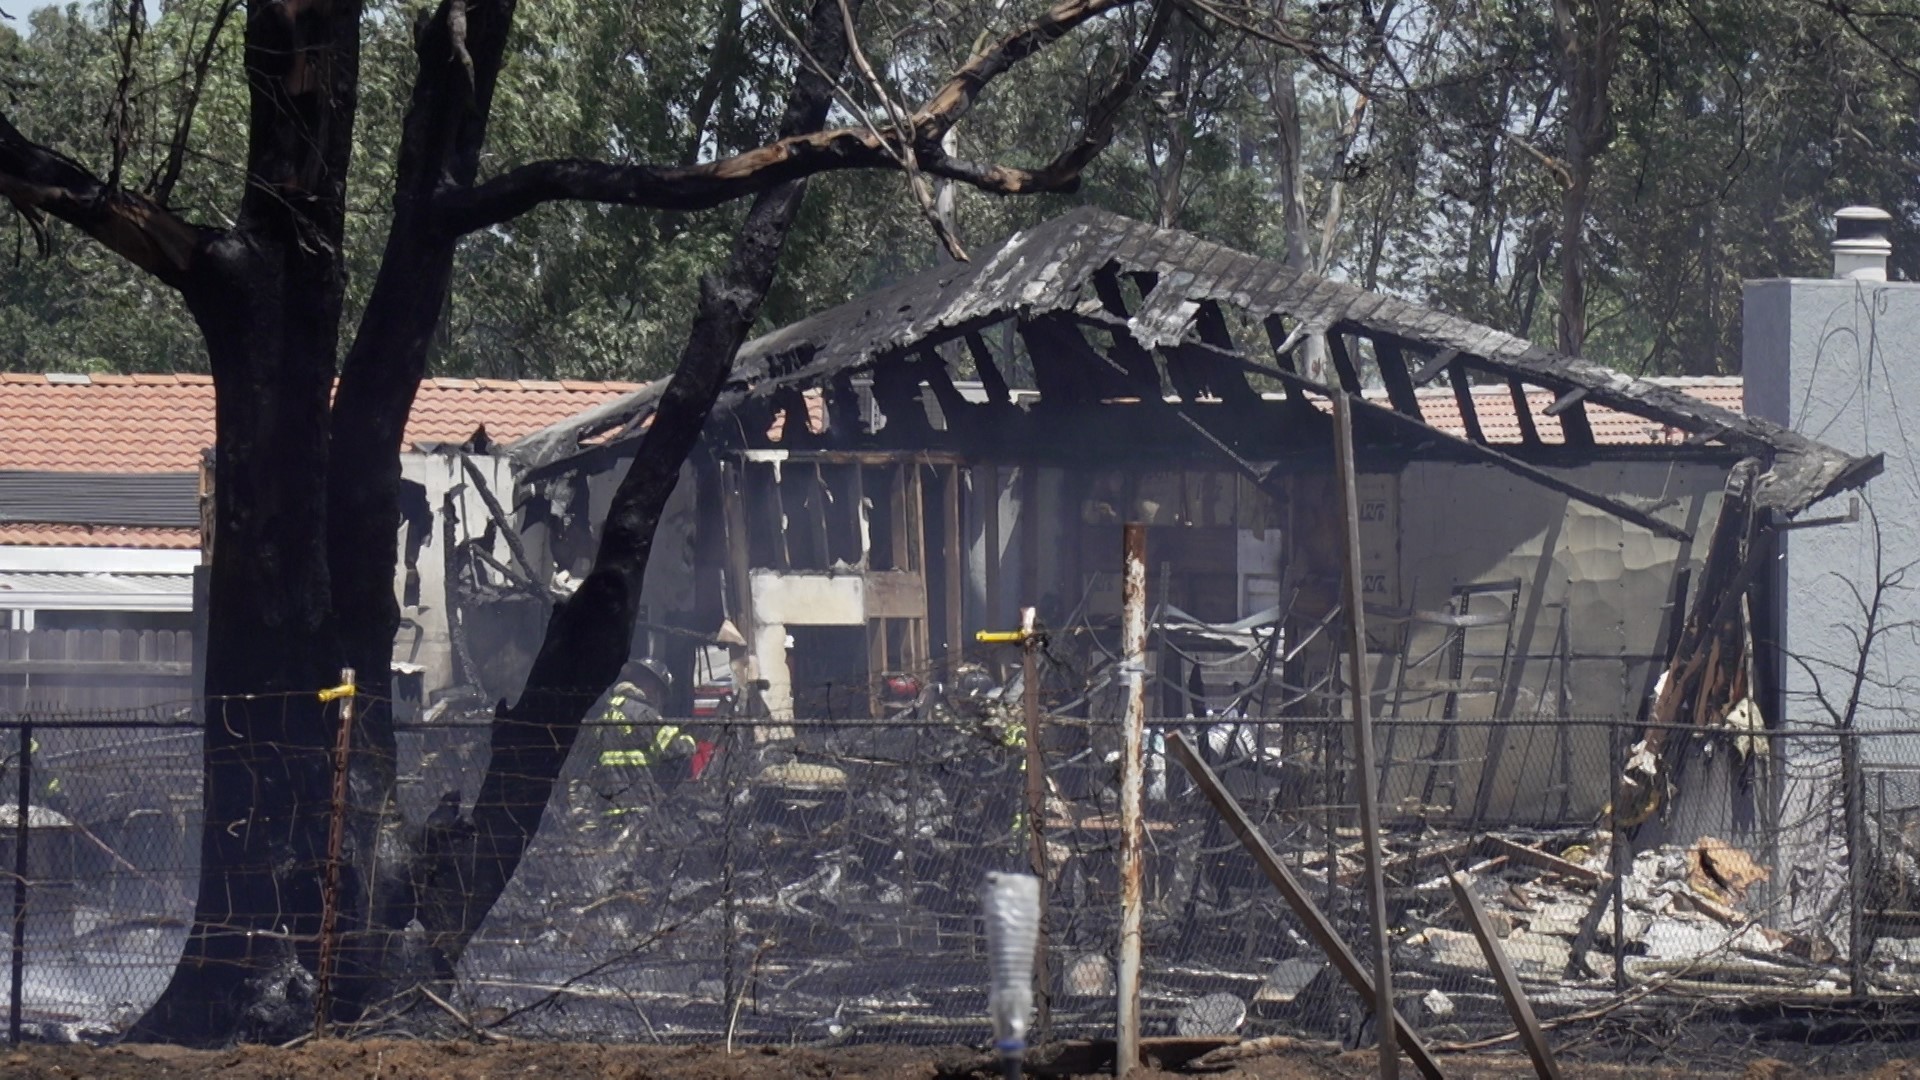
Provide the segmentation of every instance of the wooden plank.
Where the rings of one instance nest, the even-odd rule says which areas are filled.
[[[1582,403],[1588,394],[1588,389],[1584,387],[1576,387],[1558,397],[1542,411],[1545,416],[1557,418]]]
[[[908,510],[905,471],[906,467],[896,461],[889,472],[890,477],[888,511],[889,532],[891,541],[891,570],[912,570],[910,531],[911,524]]]
[[[981,482],[978,486],[983,502],[983,530],[985,609],[981,614],[982,622],[989,628],[1001,628],[999,601],[1001,561],[999,469],[996,465],[989,463],[976,470],[975,475]]]
[[[1413,380],[1410,376],[1403,350],[1397,342],[1386,338],[1375,338],[1373,342],[1374,355],[1392,406],[1398,411],[1413,418],[1424,420]]]
[[[1595,445],[1595,440],[1587,412],[1583,403],[1575,401],[1573,405],[1564,412],[1559,417],[1566,444],[1575,447],[1591,447]]]
[[[1336,371],[1341,387],[1346,393],[1357,396],[1363,395],[1363,387],[1344,337],[1336,333],[1330,332],[1325,336],[1329,356]]]
[[[887,626],[884,619],[868,619],[867,624],[868,648],[868,676],[867,681],[870,717],[878,719],[882,714],[881,695],[883,677],[889,665],[887,641]]]
[[[1281,893],[1309,933],[1336,968],[1363,1000],[1374,1000],[1374,985],[1371,977],[1300,882],[1295,878],[1209,767],[1198,756],[1180,732],[1168,735],[1167,746],[1271,883]],[[1444,1080],[1444,1076],[1432,1054],[1408,1022],[1395,1011],[1393,1017],[1399,1048],[1428,1080]]]
[[[904,467],[908,477],[908,510],[912,520],[912,570],[917,577],[919,614],[913,617],[909,630],[914,651],[912,670],[922,680],[929,679],[930,641],[926,576],[927,560],[925,481],[923,466],[917,462]]]
[[[1521,1039],[1541,1080],[1561,1080],[1557,1064],[1523,988],[1490,923],[1478,897],[1464,874],[1456,872],[1447,876],[1457,903],[1486,958]]]
[[[950,679],[957,678],[960,666],[964,661],[963,569],[961,476],[959,466],[948,466],[943,470],[945,479],[944,488],[945,517],[943,543],[945,570],[945,582],[947,672]]]
[[[925,619],[927,612],[927,599],[924,578],[920,573],[904,571],[873,571],[864,576],[864,598],[868,619],[887,618]]]
[[[1021,595],[1016,608],[1038,604],[1040,597],[1041,523],[1039,472],[1037,464],[1029,458],[1019,469],[1021,499],[1018,520],[1021,537]]]
[[[1457,352],[1450,362],[1449,378],[1468,441],[1484,445],[1487,441],[1479,419],[1466,364],[1457,359]]]
[[[1459,349],[1445,348],[1434,354],[1412,375],[1411,380],[1416,387],[1426,385],[1442,371],[1452,367],[1460,354]]]
[[[818,567],[824,569],[833,566],[833,557],[826,513],[826,481],[819,462],[814,462],[811,469],[813,484],[806,494],[812,536]]]
[[[1275,362],[1286,372],[1298,373],[1293,355],[1298,343],[1289,347],[1288,342],[1290,335],[1282,318],[1277,315],[1268,315],[1262,321]],[[1282,383],[1288,401],[1295,406],[1304,406],[1308,405],[1300,388],[1292,382]]]
[[[104,649],[104,634],[101,630],[89,629],[80,632],[80,647],[77,655],[81,661],[101,662],[106,660]],[[102,704],[103,691],[99,682],[95,681],[80,689],[77,695],[70,689],[66,695],[70,708],[77,708],[89,711],[99,709]]]
[[[1120,896],[1121,918],[1117,971],[1117,1047],[1116,1075],[1124,1078],[1139,1065],[1143,885],[1145,860],[1144,808],[1147,622],[1146,569],[1146,526],[1128,522],[1123,530],[1122,616],[1121,662],[1126,679],[1120,776]]]
[[[1355,761],[1359,806],[1359,820],[1366,856],[1369,910],[1375,949],[1375,1015],[1383,1018],[1394,1013],[1384,860],[1378,817],[1378,773],[1374,756],[1366,662],[1367,650],[1360,523],[1350,398],[1344,394],[1333,397],[1338,505],[1343,524],[1342,540],[1350,680],[1349,684],[1356,750]],[[1383,1080],[1398,1080],[1398,1054],[1393,1025],[1382,1021],[1378,1026],[1379,1073]]]
[[[1608,875],[1497,835],[1488,835],[1482,842],[1484,847],[1507,856],[1513,861],[1522,862],[1569,877],[1590,885],[1597,885],[1609,879]]]
[[[1517,423],[1520,429],[1523,443],[1530,445],[1541,445],[1541,440],[1531,410],[1526,385],[1517,378],[1509,378],[1508,383]]]
[[[750,565],[747,518],[743,492],[744,468],[739,464],[729,463],[722,466],[720,473],[721,493],[727,548],[726,571],[731,589],[729,612],[739,633],[751,643],[754,630],[751,608]]]
[[[965,334],[966,344],[986,393],[990,404],[1004,406],[1011,405],[1011,394],[1009,386],[993,357],[991,349],[978,331]]]

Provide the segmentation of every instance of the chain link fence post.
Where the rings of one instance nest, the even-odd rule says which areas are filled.
[[[14,856],[14,878],[11,938],[11,978],[9,1008],[8,1037],[11,1045],[18,1046],[21,1040],[25,959],[25,937],[28,894],[30,807],[33,737],[32,724],[30,720],[22,723],[18,730],[19,761]]]

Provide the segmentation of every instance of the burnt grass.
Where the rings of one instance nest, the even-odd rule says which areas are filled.
[[[728,1053],[723,1048],[520,1042],[481,1044],[464,1041],[326,1041],[291,1048],[245,1047],[222,1051],[196,1051],[164,1046],[35,1046],[0,1052],[0,1075],[15,1080],[306,1080],[310,1078],[417,1078],[421,1080],[771,1080],[790,1077],[844,1078],[848,1080],[991,1080],[998,1072],[981,1071],[981,1055],[969,1050],[875,1045],[828,1048],[752,1047]],[[1920,1063],[1900,1059],[1853,1072],[1797,1068],[1772,1058],[1758,1057],[1720,1069],[1595,1064],[1563,1060],[1562,1073],[1569,1078],[1677,1080],[1681,1078],[1763,1080],[1848,1076],[1871,1080],[1920,1080]],[[1242,1062],[1204,1075],[1233,1080],[1342,1080],[1375,1075],[1372,1055],[1295,1049]],[[1531,1066],[1519,1056],[1451,1056],[1441,1059],[1447,1076],[1459,1080],[1516,1080],[1534,1075]],[[1192,1074],[1148,1070],[1132,1074],[1149,1080]],[[1403,1075],[1418,1075],[1403,1064]]]

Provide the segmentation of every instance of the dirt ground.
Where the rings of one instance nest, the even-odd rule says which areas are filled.
[[[254,1047],[212,1052],[139,1045],[99,1048],[80,1046],[32,1047],[0,1052],[0,1078],[15,1080],[376,1080],[387,1077],[432,1080],[769,1080],[792,1077],[846,1080],[940,1080],[970,1075],[955,1069],[970,1056],[965,1050],[868,1045],[828,1049],[752,1048],[729,1054],[718,1048],[519,1043],[491,1044],[373,1040],[360,1042],[322,1042],[288,1050]],[[1296,1051],[1259,1058],[1206,1074],[1224,1080],[1354,1080],[1373,1075],[1371,1055]],[[1710,1080],[1812,1080],[1813,1074],[1759,1058],[1742,1072],[1718,1073],[1562,1063],[1568,1080]],[[1447,1058],[1441,1061],[1448,1077],[1458,1080],[1519,1080],[1533,1073],[1523,1058]],[[1920,1062],[1899,1061],[1853,1075],[1862,1080],[1920,1080]],[[1135,1074],[1145,1080],[1163,1080],[1180,1074],[1153,1071]],[[1840,1075],[1821,1069],[1821,1080]],[[1418,1075],[1403,1065],[1403,1076]]]

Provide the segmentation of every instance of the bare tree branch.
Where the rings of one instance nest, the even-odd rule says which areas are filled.
[[[125,160],[133,142],[137,123],[133,109],[133,89],[136,76],[134,58],[144,27],[145,8],[142,0],[128,0],[126,7],[126,31],[121,41],[120,66],[112,98],[109,103],[105,124],[112,152],[110,170],[106,183],[109,188],[118,188]]]
[[[162,169],[147,188],[154,202],[164,206],[170,204],[173,191],[182,173],[194,120],[226,22],[238,7],[241,0],[224,0],[215,13],[212,23],[187,76],[187,83],[180,102],[174,130]]]
[[[862,126],[795,135],[725,159],[689,166],[664,166],[561,159],[527,163],[475,187],[443,191],[438,201],[439,225],[444,234],[461,235],[513,219],[546,201],[575,200],[682,210],[705,209],[794,180],[829,171],[903,167],[910,149],[926,174],[957,181],[1000,195],[1074,190],[1085,163],[1093,157],[1083,144],[1105,145],[1100,128],[1109,128],[1117,102],[1098,104],[1082,143],[1038,170],[947,159],[939,146],[944,135],[971,110],[986,86],[1021,61],[1089,21],[1140,0],[1059,0],[1052,9],[968,60],[909,118],[910,140]],[[1119,82],[1118,99],[1130,93],[1137,76]]]
[[[146,196],[113,187],[70,158],[26,138],[5,115],[0,114],[0,192],[35,226],[42,215],[54,217],[79,228],[112,251],[171,286],[179,288],[193,271],[197,252],[215,232],[189,223]]]

